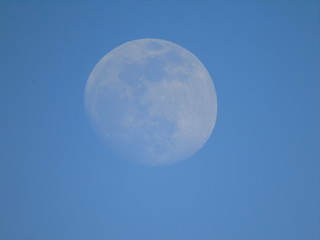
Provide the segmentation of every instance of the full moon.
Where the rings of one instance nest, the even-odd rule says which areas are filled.
[[[129,159],[135,162],[151,165],[159,165],[175,163],[188,158],[202,148],[210,136],[215,125],[217,112],[217,99],[214,85],[209,73],[201,62],[193,53],[174,43],[158,39],[140,39],[125,43],[115,48],[105,55],[96,65],[90,74],[85,89],[85,95],[84,99],[86,112],[94,128],[110,148]]]

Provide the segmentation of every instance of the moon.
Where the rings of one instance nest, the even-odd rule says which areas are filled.
[[[170,164],[184,160],[196,153],[206,143],[212,132],[216,121],[217,111],[217,99],[214,85],[211,77],[206,68],[194,54],[179,45],[168,41],[157,39],[139,39],[127,42],[115,48],[105,55],[96,65],[91,72],[86,84],[84,100],[86,112],[95,130],[108,145],[116,152],[135,162],[150,165],[159,165]]]

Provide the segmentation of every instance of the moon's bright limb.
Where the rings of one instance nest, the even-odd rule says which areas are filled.
[[[108,53],[99,61],[90,74],[85,90],[85,105],[88,116],[97,131],[107,143],[119,152],[124,154],[134,161],[152,165],[167,164],[183,160],[192,155],[202,147],[210,136],[215,124],[217,111],[217,102],[215,90],[212,80],[207,70],[194,54],[174,43],[157,39],[140,39],[122,44]]]

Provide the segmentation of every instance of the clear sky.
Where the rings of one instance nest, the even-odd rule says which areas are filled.
[[[0,102],[0,240],[7,240],[176,240],[214,240],[320,240],[320,1],[142,1],[1,1],[0,3],[0,71],[1,77]],[[205,65],[213,77],[218,97],[218,118],[213,134],[203,149],[187,160],[177,164],[161,167],[138,165],[116,156],[95,134],[85,114],[83,103],[84,87],[91,70],[101,57],[119,44],[140,38],[159,38],[174,42],[193,52]]]

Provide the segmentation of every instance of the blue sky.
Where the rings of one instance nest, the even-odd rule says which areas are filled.
[[[0,1],[0,71],[1,75],[0,102],[1,115],[0,154],[0,240],[103,239],[138,240],[179,239],[270,240],[320,240],[320,234],[320,40],[320,1],[177,1]],[[91,70],[101,57],[119,44],[140,38],[159,38],[174,42],[193,52],[205,65],[213,77],[218,97],[218,118],[213,134],[203,149],[186,161],[165,167],[153,167],[134,164],[119,157],[100,141],[86,117],[83,104],[84,87]]]

